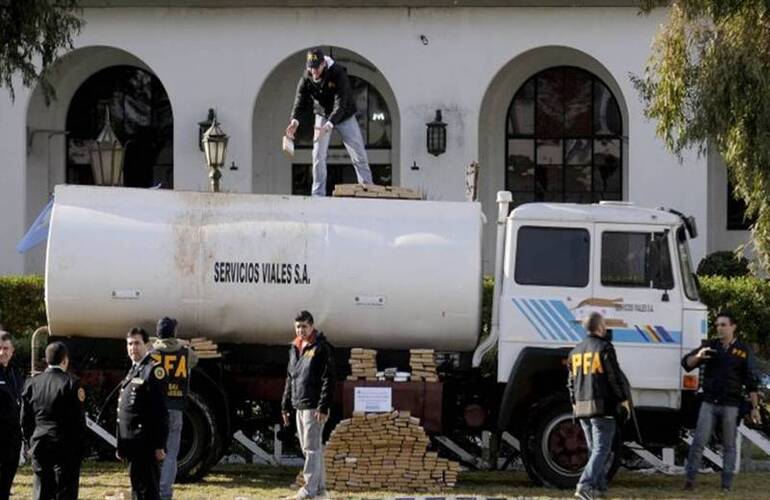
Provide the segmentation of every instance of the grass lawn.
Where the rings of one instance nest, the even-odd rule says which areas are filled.
[[[182,500],[223,499],[240,500],[277,499],[291,494],[289,487],[297,473],[297,469],[244,465],[223,465],[215,468],[202,483],[177,485],[175,498]],[[724,498],[718,491],[719,479],[718,474],[709,474],[701,477],[696,491],[688,495],[681,491],[683,480],[682,476],[648,475],[621,471],[612,484],[610,498],[690,498],[695,499]],[[461,474],[456,488],[445,493],[449,495],[482,495],[500,497],[553,498],[572,498],[571,492],[531,487],[524,472],[466,472]],[[109,492],[125,491],[129,489],[128,475],[124,467],[116,463],[87,462],[82,471],[80,485],[80,499],[104,499]],[[729,497],[737,499],[770,499],[770,473],[748,473],[736,476],[734,492]],[[29,466],[21,467],[15,481],[14,498],[30,498],[32,490],[32,472]],[[332,492],[331,499],[372,499],[406,495],[402,492],[377,491],[351,494]]]

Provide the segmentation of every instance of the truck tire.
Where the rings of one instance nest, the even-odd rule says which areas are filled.
[[[184,414],[182,434],[178,459],[177,482],[184,483],[195,482],[203,478],[213,464],[211,458],[211,452],[217,450],[216,443],[221,441],[218,436],[216,421],[213,410],[202,396],[196,392],[190,391]]]
[[[539,401],[531,407],[528,420],[523,432],[522,447],[522,459],[526,470],[530,478],[539,485],[564,489],[571,489],[575,487],[588,458],[588,452],[582,430],[578,422],[573,420],[571,406],[566,395],[554,395]],[[619,447],[621,440],[616,432],[608,473],[608,481],[614,476],[620,464]]]

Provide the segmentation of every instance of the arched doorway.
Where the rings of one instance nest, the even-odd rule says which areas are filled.
[[[28,228],[49,201],[56,185],[64,183],[90,183],[90,160],[85,141],[94,140],[102,128],[104,117],[104,103],[110,102],[112,126],[122,143],[131,138],[123,134],[121,127],[136,130],[116,122],[122,116],[123,100],[128,114],[144,116],[140,124],[149,120],[156,124],[163,122],[162,141],[164,145],[151,162],[164,166],[172,164],[172,113],[167,92],[158,80],[159,76],[139,56],[120,48],[99,45],[79,48],[62,55],[50,68],[50,80],[56,91],[56,99],[48,103],[39,85],[31,94],[27,105],[26,224]],[[118,67],[127,67],[141,70],[144,75],[137,82],[147,82],[146,74],[151,76],[150,90],[140,99],[122,99],[121,95],[130,96],[134,91],[122,90],[115,84],[97,86],[102,88],[98,98],[93,97],[95,90],[87,90],[102,71]],[[42,272],[45,260],[45,246],[41,245],[25,253],[25,272]],[[129,166],[146,162],[142,157],[130,157],[135,153],[142,153],[129,143],[126,161]],[[129,176],[129,185],[154,186],[161,182],[136,181]],[[173,175],[162,180],[163,187],[173,187]],[[146,96],[151,96],[154,103],[147,107],[143,105]],[[81,142],[70,144],[70,138]],[[109,91],[116,91],[118,96],[111,95]],[[137,85],[139,91],[147,86]],[[76,174],[73,169],[81,169]]]
[[[479,146],[478,157],[481,168],[479,176],[479,198],[486,213],[496,213],[496,192],[505,189],[514,189],[514,206],[538,199],[549,199],[566,199],[567,190],[545,189],[543,184],[535,185],[535,174],[538,159],[531,141],[583,139],[591,141],[592,148],[596,137],[592,128],[589,134],[577,131],[573,138],[561,132],[552,136],[539,133],[534,122],[537,111],[534,90],[526,87],[533,78],[537,86],[537,76],[551,69],[573,68],[585,71],[607,88],[614,101],[605,99],[603,105],[611,103],[619,109],[620,137],[620,171],[617,177],[607,176],[609,182],[607,191],[614,198],[627,199],[629,191],[629,113],[623,90],[617,79],[602,62],[586,52],[571,47],[559,46],[543,46],[526,50],[503,63],[488,85],[480,106],[478,130]],[[583,166],[576,171],[570,171],[570,182],[585,176],[588,162],[576,163],[585,160],[578,155],[579,148],[565,157],[564,150],[559,154],[558,146],[549,150],[545,143],[540,155],[542,175],[549,173],[555,174],[556,165]],[[557,104],[563,107],[567,101],[570,105],[570,121],[573,115],[586,116],[576,111],[586,107],[586,93],[576,92],[574,83],[566,92],[562,75],[561,87],[557,86],[558,94]],[[484,229],[484,250],[483,259],[485,272],[491,272],[494,264],[494,225],[486,225]],[[531,132],[523,129],[513,129],[511,114],[523,125],[525,116],[515,117],[520,108],[516,103],[532,108],[525,113],[531,120]],[[582,189],[575,189],[569,200],[587,199]],[[592,168],[599,168],[601,159],[594,154]],[[560,113],[562,130],[567,111]],[[596,197],[592,186],[590,197],[597,200],[602,193]],[[508,143],[519,139],[531,142]],[[618,140],[616,133],[606,135]],[[593,102],[595,95],[591,97],[591,106],[598,106]],[[581,106],[571,106],[577,100]],[[581,186],[586,186],[588,181],[584,180]],[[620,184],[619,193],[614,189]],[[563,176],[566,172],[557,170]]]
[[[153,74],[139,67],[127,65],[105,67],[87,78],[74,93],[67,112],[66,125],[67,134],[66,151],[66,182],[73,184],[94,184],[89,148],[104,126],[105,108],[109,109],[111,125],[116,135],[125,148],[124,185],[128,187],[152,187],[173,188],[173,116],[168,96],[160,80]]]
[[[588,203],[603,200],[622,200],[623,125],[619,106],[612,92],[597,76],[583,69],[570,66],[558,66],[541,71],[528,79],[517,91],[509,107],[506,122],[505,161],[505,189],[511,191],[516,205],[532,201],[547,201]]]
[[[306,50],[302,50],[291,55],[279,63],[265,79],[256,98],[253,117],[253,174],[252,191],[256,193],[309,195],[312,177],[312,114],[302,119],[295,146],[295,156],[290,161],[280,153],[280,140],[289,119],[297,83],[304,70]],[[339,47],[327,47],[323,49],[336,63],[346,68],[354,91],[358,110],[358,118],[375,182],[382,185],[399,185],[399,114],[395,97],[385,77],[372,62],[355,52]],[[333,133],[327,160],[327,193],[332,193],[335,184],[356,182],[354,169],[337,133]]]

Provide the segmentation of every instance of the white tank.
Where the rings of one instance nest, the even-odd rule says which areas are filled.
[[[46,305],[52,335],[121,338],[134,324],[150,329],[161,316],[177,317],[182,337],[206,336],[217,341],[275,345],[285,344],[293,338],[293,318],[298,311],[307,308],[334,345],[400,349],[419,347],[458,351],[472,350],[478,341],[481,301],[481,242],[482,216],[479,203],[442,202],[212,193],[77,186],[57,186],[49,233],[46,266]]]

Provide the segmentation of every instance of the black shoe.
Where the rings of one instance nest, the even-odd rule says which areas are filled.
[[[687,480],[684,485],[683,490],[686,491],[693,491],[695,488],[694,482],[690,480]]]

